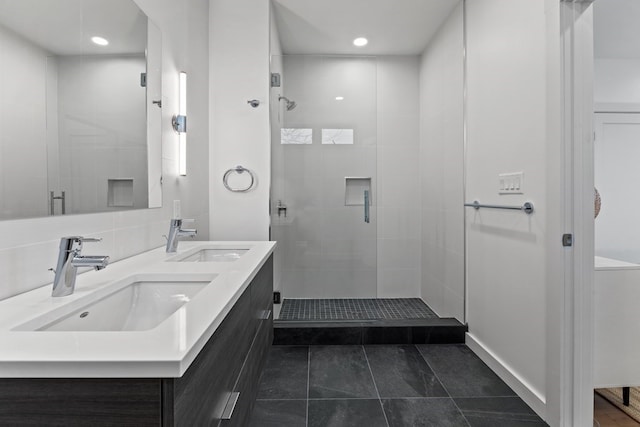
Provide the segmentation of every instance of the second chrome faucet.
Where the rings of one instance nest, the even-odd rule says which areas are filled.
[[[166,251],[168,253],[172,253],[177,251],[178,241],[178,237],[194,237],[197,233],[197,229],[183,229],[182,226],[183,222],[192,222],[195,220],[189,219],[171,219],[169,233],[166,237],[167,238]]]

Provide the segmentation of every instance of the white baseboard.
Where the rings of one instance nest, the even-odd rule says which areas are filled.
[[[543,419],[545,419],[546,413],[546,404],[544,398],[537,392],[525,381],[514,372],[501,360],[497,357],[485,346],[471,334],[467,332],[465,342],[468,347],[504,381],[508,385],[515,391],[517,395],[521,398]]]

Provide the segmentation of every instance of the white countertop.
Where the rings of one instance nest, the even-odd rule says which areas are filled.
[[[624,269],[639,269],[640,265],[636,264],[615,259],[598,256],[595,256],[594,263],[595,269],[598,270]]]
[[[111,264],[103,270],[78,274],[74,294],[66,297],[51,298],[52,284],[0,301],[0,378],[37,378],[108,377],[112,378],[177,377],[182,376],[244,291],[274,249],[276,242],[224,242],[180,241],[177,253],[166,254],[163,247]],[[52,310],[80,299],[125,278],[141,274],[188,274],[217,274],[216,278],[193,299],[155,328],[145,331],[87,331],[79,332],[57,331],[17,331],[13,329]],[[234,262],[167,262],[166,260],[211,245],[223,248],[252,248]]]

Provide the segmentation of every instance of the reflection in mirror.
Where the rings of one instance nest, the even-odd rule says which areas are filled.
[[[155,207],[161,205],[160,178],[160,109],[151,102],[160,99],[160,32],[131,0],[0,0],[0,219],[11,219]]]

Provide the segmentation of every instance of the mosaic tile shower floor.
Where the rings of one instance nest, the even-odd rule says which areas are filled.
[[[284,299],[278,320],[313,321],[342,320],[411,319],[426,319],[439,318],[420,298],[395,298],[393,299]]]

